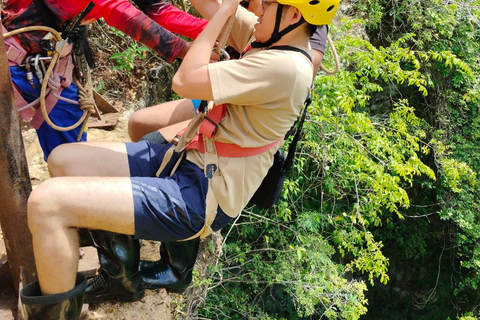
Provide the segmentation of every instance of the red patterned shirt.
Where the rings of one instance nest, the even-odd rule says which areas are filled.
[[[156,1],[144,1],[139,3],[143,10],[149,14],[151,18],[137,8],[127,0],[91,0],[95,5],[82,22],[82,24],[88,24],[102,17],[107,24],[123,32],[135,40],[140,42],[156,51],[160,55],[170,62],[174,60],[185,46],[185,41],[159,25],[171,26],[171,30],[195,38],[204,27],[207,21],[191,16],[167,4]],[[28,26],[45,25],[41,15],[35,6],[33,0],[8,0],[2,12],[2,22],[8,31]],[[89,4],[89,0],[66,1],[60,0],[43,0],[46,6],[53,12],[55,20],[59,27],[76,16]],[[33,54],[42,52],[40,41],[45,32],[31,32],[17,35],[17,39],[28,52]],[[175,15],[166,15],[163,10],[175,13]],[[173,18],[178,21],[172,23]]]

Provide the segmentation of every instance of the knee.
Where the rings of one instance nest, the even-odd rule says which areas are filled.
[[[47,163],[49,173],[51,177],[57,177],[69,175],[67,169],[69,166],[70,161],[70,157],[68,157],[68,153],[66,150],[69,146],[66,144],[57,147],[51,152],[48,158]]]
[[[56,209],[55,194],[52,185],[52,179],[50,179],[37,186],[30,194],[27,205],[27,211],[28,227],[33,234],[41,229],[43,230],[53,223],[56,219],[55,215],[60,211]]]
[[[134,112],[130,117],[128,123],[128,131],[130,139],[134,142],[138,142],[143,135],[142,132],[142,122],[140,118],[141,118],[138,112]]]

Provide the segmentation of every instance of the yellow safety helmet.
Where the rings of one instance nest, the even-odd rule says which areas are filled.
[[[296,8],[301,12],[303,17],[305,21],[313,25],[326,25],[330,24],[337,11],[339,6],[340,0],[277,0],[280,4],[292,6]]]

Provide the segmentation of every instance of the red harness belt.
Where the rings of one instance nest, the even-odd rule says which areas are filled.
[[[213,138],[216,133],[219,123],[226,113],[227,104],[222,104],[220,105],[214,105],[211,111],[205,117],[199,127],[199,133],[189,143],[184,149],[195,149],[202,153],[205,153],[203,139],[202,135],[209,138]],[[215,141],[216,152],[219,157],[247,157],[257,155],[265,152],[269,150],[279,143],[282,139],[281,137],[266,146],[245,148],[235,144],[226,143]]]

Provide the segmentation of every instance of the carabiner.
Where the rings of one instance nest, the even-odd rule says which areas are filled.
[[[43,74],[41,69],[40,68],[40,59],[41,55],[39,54],[38,53],[35,57],[35,59],[34,66],[36,75],[41,85],[43,82]],[[42,63],[43,65],[43,60]]]
[[[34,79],[33,74],[31,70],[31,64],[30,66],[31,61],[33,58],[33,56],[28,56],[25,61],[26,75],[28,81],[33,88],[36,88],[36,86],[34,83]]]
[[[220,50],[220,55],[218,61],[225,61],[230,60],[230,56],[226,50],[222,48]]]

